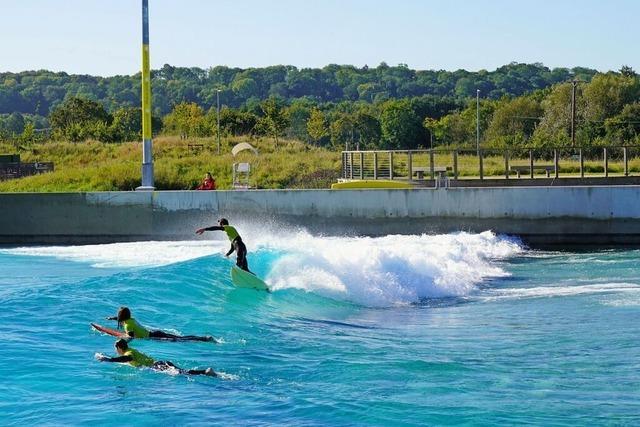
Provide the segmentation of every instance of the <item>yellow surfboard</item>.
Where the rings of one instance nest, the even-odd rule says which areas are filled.
[[[245,271],[234,265],[231,269],[231,278],[233,283],[236,287],[243,288],[247,288],[261,290],[270,291],[269,287],[265,282],[255,275],[249,272]]]

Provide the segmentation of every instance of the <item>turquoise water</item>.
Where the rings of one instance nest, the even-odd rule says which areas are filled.
[[[487,233],[432,236],[388,236],[380,238],[349,238],[315,237],[302,232],[273,235],[245,226],[252,268],[276,289],[270,294],[233,288],[228,275],[230,261],[222,256],[228,244],[221,240],[182,242],[146,242],[88,246],[0,248],[0,379],[0,414],[3,425],[70,424],[337,425],[516,425],[637,425],[640,421],[640,270],[637,251],[545,252],[528,250],[514,240]],[[115,314],[120,305],[127,305],[142,324],[184,334],[211,334],[223,340],[222,344],[133,341],[134,347],[158,360],[170,360],[183,368],[210,367],[224,374],[224,379],[174,375],[95,361],[95,352],[113,355],[113,338],[91,331],[89,321],[114,326],[103,317]]]

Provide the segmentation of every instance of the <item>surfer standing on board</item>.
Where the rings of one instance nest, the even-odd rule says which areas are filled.
[[[243,242],[241,237],[235,227],[229,225],[228,219],[222,218],[218,221],[219,226],[213,226],[196,230],[196,234],[200,235],[204,233],[204,231],[224,231],[231,242],[231,248],[226,254],[227,258],[235,251],[237,256],[236,265],[243,270],[251,273],[248,267],[248,263],[246,258],[247,250],[245,245]]]
[[[134,367],[148,367],[157,371],[172,371],[188,375],[196,375],[219,376],[215,373],[211,367],[203,370],[197,370],[193,369],[187,370],[179,368],[169,361],[156,361],[150,357],[128,346],[125,339],[120,339],[115,342],[115,347],[118,357],[109,357],[96,352],[95,358],[100,361],[122,363],[127,363]]]

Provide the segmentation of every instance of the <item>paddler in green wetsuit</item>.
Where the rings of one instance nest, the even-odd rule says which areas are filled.
[[[231,248],[226,254],[227,257],[235,251],[237,256],[236,265],[243,270],[251,273],[248,267],[248,263],[246,258],[247,252],[246,246],[243,242],[241,237],[235,227],[231,226],[226,218],[221,218],[218,222],[219,226],[213,226],[196,230],[196,234],[201,235],[205,231],[224,231],[231,242]]]
[[[195,336],[191,335],[185,336],[181,336],[168,333],[158,330],[148,330],[138,323],[135,319],[131,317],[131,313],[129,307],[120,307],[116,316],[112,317],[107,317],[107,320],[117,320],[119,327],[123,326],[126,333],[132,338],[153,338],[166,339],[178,341],[192,341],[217,342],[212,336]]]
[[[169,361],[156,361],[150,357],[128,346],[127,341],[123,339],[118,339],[114,345],[119,357],[109,357],[96,352],[95,358],[99,361],[121,363],[127,363],[132,366],[137,368],[142,367],[147,367],[159,371],[167,371],[174,370],[181,374],[196,375],[218,376],[211,367],[203,370],[187,370],[179,368]]]

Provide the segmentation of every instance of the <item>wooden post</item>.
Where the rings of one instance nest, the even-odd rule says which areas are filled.
[[[409,181],[411,181],[413,176],[412,167],[412,151],[410,150],[408,150],[407,155],[407,162],[408,172],[409,176],[408,177]]]
[[[378,169],[377,171],[378,164],[378,160],[377,151],[374,151],[373,170],[374,176],[374,180],[377,180],[378,178]]]
[[[605,147],[603,148],[604,166],[604,176],[607,177],[608,177],[608,155],[607,148]]]
[[[479,168],[480,180],[483,180],[483,152],[482,150],[478,150],[479,162]]]
[[[453,155],[453,164],[454,180],[457,180],[458,178],[458,151],[456,150],[454,150]]]
[[[624,167],[624,175],[627,176],[629,175],[628,164],[628,147],[624,146],[626,147],[623,147],[623,151]]]
[[[580,174],[580,178],[584,178],[584,161],[583,150],[581,147],[579,150]]]
[[[505,179],[509,179],[509,154],[508,150],[504,152],[505,166]]]
[[[434,162],[434,156],[433,151],[431,148],[429,151],[430,169],[430,175],[432,180],[435,179]]]
[[[360,178],[361,180],[364,179],[364,154],[362,151],[358,154],[360,154]]]
[[[554,178],[558,178],[559,176],[559,161],[558,150],[556,149],[554,149]]]
[[[533,179],[534,179],[534,163],[533,150],[529,150],[529,160],[530,178]]]
[[[389,179],[393,180],[394,176],[393,169],[393,151],[389,151]]]

